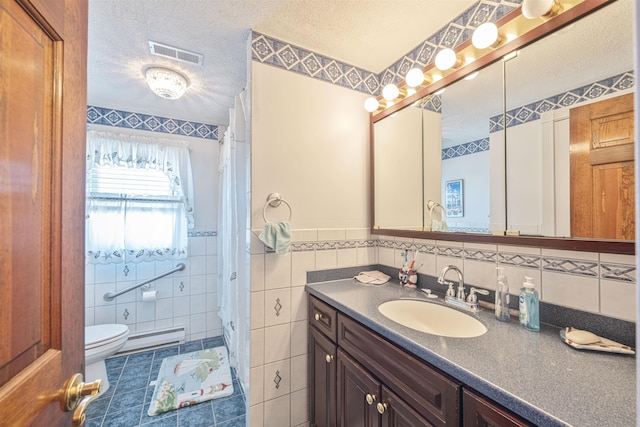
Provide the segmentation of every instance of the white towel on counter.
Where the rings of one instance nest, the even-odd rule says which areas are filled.
[[[390,276],[387,275],[379,271],[375,270],[373,271],[361,272],[354,278],[362,283],[371,284],[384,284],[390,280]]]

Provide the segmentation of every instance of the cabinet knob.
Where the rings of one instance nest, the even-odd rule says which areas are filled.
[[[378,403],[376,407],[377,407],[377,412],[378,410],[379,414],[384,414],[385,412],[388,408],[388,404],[386,403]]]
[[[334,359],[334,356],[329,354],[328,353],[325,357],[326,362],[329,363]]]
[[[366,397],[366,401],[368,405],[372,405],[376,399],[378,397],[374,394],[367,394]]]
[[[318,321],[323,317],[322,314],[317,313],[314,315],[314,319],[317,321]]]

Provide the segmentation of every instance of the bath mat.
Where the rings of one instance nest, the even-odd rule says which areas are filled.
[[[233,385],[226,346],[212,348],[165,358],[162,362],[148,412],[149,417],[168,411],[233,394]]]

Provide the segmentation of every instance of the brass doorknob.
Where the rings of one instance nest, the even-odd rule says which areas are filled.
[[[366,401],[368,405],[372,405],[376,399],[377,396],[374,394],[367,394],[366,397]]]
[[[378,410],[379,414],[384,414],[384,413],[388,408],[388,404],[386,403],[378,403],[376,407],[377,407],[377,412]]]
[[[325,357],[326,362],[329,363],[334,359],[334,356],[329,354],[328,353]]]
[[[90,402],[97,398],[101,388],[102,380],[100,379],[90,383],[83,383],[84,378],[82,374],[76,373],[69,378],[66,382],[61,393],[61,405],[64,412],[74,411],[72,419],[72,426],[76,427],[84,424],[86,416],[85,411]]]

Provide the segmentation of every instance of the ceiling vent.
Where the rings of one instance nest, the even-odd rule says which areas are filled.
[[[149,41],[149,46],[151,54],[193,64],[199,65],[203,65],[203,55],[159,43],[153,41]]]

